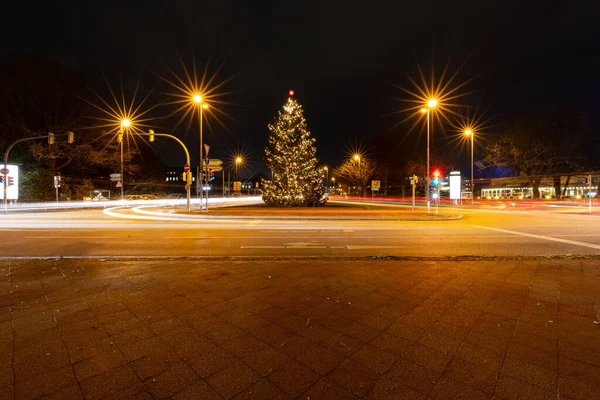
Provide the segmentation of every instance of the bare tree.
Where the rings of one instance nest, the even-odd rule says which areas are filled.
[[[341,165],[334,169],[334,174],[345,181],[350,185],[356,186],[362,188],[362,197],[366,196],[366,187],[373,175],[377,167],[377,165],[375,161],[363,157],[358,160],[351,159],[347,160]]]

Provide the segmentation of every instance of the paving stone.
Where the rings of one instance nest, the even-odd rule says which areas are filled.
[[[52,371],[31,377],[30,379],[16,383],[14,389],[15,399],[32,399],[40,397],[44,395],[50,394],[68,386],[73,385],[77,383],[71,366],[67,366],[62,368]]]
[[[418,392],[384,377],[377,382],[374,386],[363,398],[367,400],[390,400],[394,399],[413,400],[424,400],[426,397]]]
[[[557,369],[552,370],[545,368],[520,360],[520,359],[508,356],[505,360],[502,370],[502,374],[540,387],[552,392],[557,392]]]
[[[195,383],[200,381],[200,379],[193,369],[186,364],[181,362],[174,364],[167,370],[148,378],[143,381],[145,386],[146,386],[155,398],[165,399],[177,393],[182,391],[187,387]]]
[[[393,353],[384,351],[371,345],[366,345],[352,356],[352,359],[357,361],[378,373],[384,375],[397,361],[401,357]]]
[[[508,399],[534,399],[547,400],[556,399],[556,394],[550,391],[547,391],[541,388],[507,376],[502,375],[499,379],[496,388],[495,395]]]
[[[360,397],[366,394],[371,388],[381,377],[375,372],[359,363],[353,360],[347,360],[330,373],[330,377],[337,383],[351,393]]]
[[[129,365],[125,364],[110,370],[81,382],[80,385],[86,399],[90,399],[94,400],[103,398],[118,391],[132,386],[139,385],[140,381]]]
[[[292,361],[270,375],[269,375],[267,379],[285,392],[291,397],[295,398],[305,391],[320,379],[320,375],[310,369],[297,361]]]
[[[431,391],[439,379],[441,375],[410,361],[401,358],[386,374],[386,377],[394,381],[407,387],[411,388],[424,395],[428,395]]]
[[[240,338],[234,339],[221,345],[224,349],[238,358],[238,359],[242,359],[251,355],[252,354],[268,348],[268,345],[260,341],[251,335],[248,334]]]
[[[262,379],[234,397],[233,400],[251,400],[258,399],[281,400],[290,400],[291,398],[281,390],[274,385],[266,379]],[[334,397],[330,397],[331,399],[336,398]],[[312,398],[317,399],[316,396]]]
[[[342,263],[318,260],[250,261],[212,263],[169,261],[24,261],[20,262],[8,285],[0,286],[0,398],[104,398],[108,399],[193,398],[343,398],[444,398],[533,398],[590,399],[600,390],[600,332],[593,321],[600,308],[595,302],[598,261],[478,261],[474,262],[350,261]],[[202,376],[221,388],[221,394],[201,378]]]
[[[340,386],[330,378],[323,378],[302,394],[298,399],[314,400],[323,399],[349,400],[356,399],[356,396],[352,394]]]
[[[159,348],[148,355],[140,358],[134,361],[129,364],[138,376],[142,380],[160,373],[169,369],[170,367],[181,360],[175,356],[173,352],[164,348]]]
[[[74,384],[58,390],[50,394],[41,397],[38,399],[45,400],[84,400],[84,397],[78,384]]]
[[[432,391],[429,397],[431,399],[464,399],[483,400],[492,399],[492,396],[484,392],[454,380],[446,378],[441,378]]]
[[[283,353],[270,347],[269,348],[259,351],[241,360],[263,377],[265,377],[287,364],[290,360],[290,357]]]
[[[207,382],[225,399],[230,399],[235,395],[243,391],[262,378],[250,368],[241,362],[237,362],[231,365],[207,378]]]

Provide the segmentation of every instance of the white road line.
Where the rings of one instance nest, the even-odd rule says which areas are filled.
[[[355,250],[376,249],[395,249],[404,248],[404,246],[379,246],[359,245],[346,245],[345,247],[349,250]]]
[[[25,239],[78,239],[82,240],[89,239],[123,239],[123,237],[100,236],[94,236],[96,237],[90,236],[58,236],[50,235],[48,236],[26,236]]]
[[[522,232],[502,229],[498,228],[494,228],[482,226],[474,226],[474,227],[482,229],[495,231],[499,232],[510,233],[517,235],[539,239],[544,240],[553,241],[585,247],[596,249],[600,250],[600,245],[571,240],[541,235],[533,234]]]
[[[284,249],[287,247],[283,246],[242,246],[239,248],[244,249]]]

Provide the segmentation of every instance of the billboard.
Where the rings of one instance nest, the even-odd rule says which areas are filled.
[[[454,172],[450,172],[450,199],[457,200],[461,199],[461,179],[460,172],[458,171],[452,171]]]

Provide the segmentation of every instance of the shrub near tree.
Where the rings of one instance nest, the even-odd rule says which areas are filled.
[[[315,139],[311,138],[301,106],[293,97],[293,92],[290,92],[290,96],[274,122],[268,126],[270,133],[268,145],[265,150],[265,161],[267,166],[272,172],[272,180],[262,180],[262,197],[267,205],[281,207],[304,206],[319,206],[325,204],[323,181],[324,176],[322,170],[318,166],[316,155]]]

